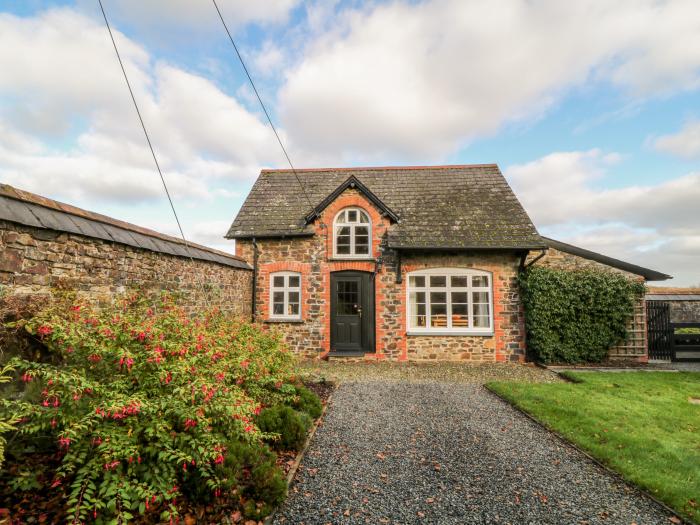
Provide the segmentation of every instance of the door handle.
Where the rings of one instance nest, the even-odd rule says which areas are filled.
[[[355,305],[355,306],[357,310],[357,313],[361,319],[362,316],[362,310],[361,306],[357,305]]]

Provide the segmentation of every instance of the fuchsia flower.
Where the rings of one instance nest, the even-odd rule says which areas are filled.
[[[224,462],[224,456],[220,454],[214,459],[215,464],[220,464]]]
[[[250,364],[249,360],[245,359],[247,360],[242,361],[240,365],[242,368],[246,369],[248,368]]]
[[[26,372],[22,375],[22,377],[21,378],[23,382],[28,383],[32,381],[33,377],[33,376]]]
[[[51,326],[45,325],[41,325],[37,330],[38,335],[42,337],[46,336],[52,333],[53,330]]]
[[[197,426],[197,421],[189,418],[188,417],[185,421],[185,429],[193,428]]]
[[[100,355],[94,353],[89,356],[88,355],[88,360],[94,363],[96,363],[100,361],[102,359]]]
[[[66,437],[61,437],[63,438],[59,438],[59,445],[62,447],[67,448],[70,446],[71,440],[70,438]]]

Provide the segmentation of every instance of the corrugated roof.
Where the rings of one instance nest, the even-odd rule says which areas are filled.
[[[546,237],[541,237],[549,247],[568,253],[591,260],[637,275],[644,277],[646,281],[658,281],[671,279],[672,276],[653,270],[607,256],[566,243]]]
[[[412,249],[537,249],[545,246],[535,227],[496,165],[483,165],[307,169],[296,170],[311,201],[310,205],[292,170],[263,170],[226,235],[230,238],[270,237],[310,235],[314,232],[304,218],[339,187],[352,176],[359,181],[389,209],[397,215],[399,220],[389,233],[388,242],[390,247]]]
[[[188,242],[189,254],[183,240],[103,215],[88,211],[0,183],[0,219],[28,226],[77,234],[148,250],[183,257],[190,257],[238,268],[250,269],[249,265],[239,257],[201,245]]]

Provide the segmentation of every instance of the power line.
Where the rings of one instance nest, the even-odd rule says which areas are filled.
[[[225,30],[238,58],[247,77],[271,128],[284,154],[289,165],[292,170],[299,185],[312,211],[314,206],[295,168],[271,118],[250,74],[248,69],[227,25],[216,0],[212,1]]]
[[[122,72],[140,123],[153,159],[159,175],[176,222],[188,256],[193,266],[196,265],[191,253],[189,244],[186,238],[169,191],[146,127],[129,80],[115,40],[103,5],[102,0],[98,0],[99,5],[111,40]],[[208,305],[208,302],[206,295],[204,298]]]

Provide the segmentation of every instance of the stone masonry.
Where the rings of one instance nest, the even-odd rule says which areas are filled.
[[[352,270],[375,273],[375,352],[366,357],[378,359],[413,360],[523,361],[525,356],[524,318],[517,290],[516,277],[519,259],[515,253],[497,252],[402,254],[399,270],[397,254],[386,247],[386,237],[392,226],[389,220],[356,189],[347,189],[314,220],[314,236],[258,239],[258,275],[256,283],[256,319],[282,332],[289,346],[299,354],[308,357],[324,357],[330,352],[330,276],[333,271]],[[468,336],[406,335],[406,274],[413,270],[445,267],[471,268],[492,272],[495,334],[486,336]],[[332,222],[338,211],[350,206],[360,207],[369,214],[372,224],[372,259],[352,261],[334,259],[332,253]],[[269,320],[270,296],[270,274],[279,271],[294,271],[302,274],[302,320],[293,322],[273,322]],[[250,240],[238,239],[236,253],[249,263],[253,264],[253,246]],[[401,283],[397,283],[397,269],[402,273]]]
[[[48,294],[57,289],[74,290],[94,301],[106,301],[118,293],[133,289],[149,290],[165,290],[182,293],[182,305],[191,310],[209,304],[235,315],[249,316],[251,312],[252,272],[246,269],[231,267],[213,262],[176,256],[65,232],[25,226],[10,221],[0,221],[0,290],[2,294],[31,295]]]

